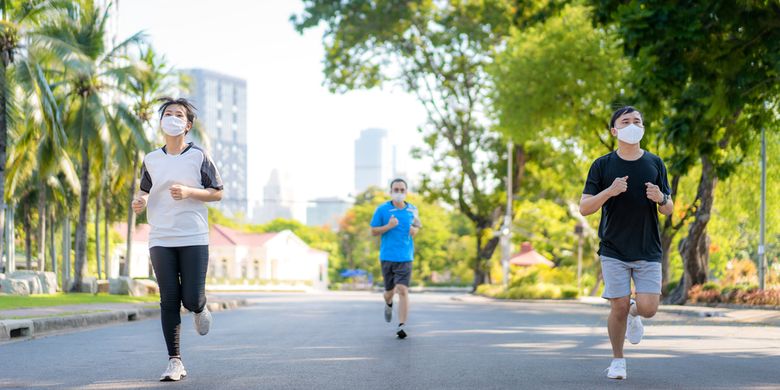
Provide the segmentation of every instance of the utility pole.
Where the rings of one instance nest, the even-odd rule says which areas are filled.
[[[758,248],[759,276],[759,289],[764,291],[767,269],[765,250],[766,215],[766,174],[766,163],[767,159],[766,152],[766,139],[765,128],[762,128],[761,135],[761,192],[760,215],[760,240]]]
[[[512,188],[512,177],[513,167],[512,163],[513,159],[513,144],[511,141],[507,143],[507,167],[506,188],[507,196],[506,211],[503,225],[501,233],[502,247],[502,258],[503,280],[503,284],[505,288],[508,286],[509,272],[509,261],[511,254],[511,236],[512,214],[513,193]]]
[[[578,222],[575,228],[575,233],[578,237],[578,242],[577,265],[577,280],[578,294],[582,293],[581,279],[582,271],[582,257],[583,247],[584,227],[582,222]]]

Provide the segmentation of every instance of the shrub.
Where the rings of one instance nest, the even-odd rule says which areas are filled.
[[[716,303],[721,302],[721,295],[719,289],[704,289],[704,285],[697,285],[692,287],[688,293],[688,297],[691,303]]]
[[[561,298],[566,299],[575,299],[579,297],[579,293],[578,289],[574,286],[562,286],[561,289]]]
[[[503,292],[503,287],[500,285],[496,285],[484,284],[478,286],[475,292],[476,294],[491,297],[498,297],[499,294]]]
[[[677,279],[668,282],[663,292],[663,296],[667,296],[678,287],[679,283],[679,279]]]
[[[720,287],[717,283],[713,282],[708,282],[704,284],[701,286],[702,291],[720,291],[721,288]]]

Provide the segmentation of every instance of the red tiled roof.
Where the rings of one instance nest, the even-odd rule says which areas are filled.
[[[538,264],[543,264],[551,267],[555,267],[555,263],[554,263],[533,249],[532,245],[527,242],[523,242],[521,248],[521,252],[512,256],[509,261],[511,265],[524,266],[530,266]]]
[[[239,231],[220,225],[213,225],[209,230],[209,244],[215,246],[231,246],[242,245],[254,247],[261,246],[279,234],[277,233],[248,233]],[[150,225],[146,224],[138,224],[133,231],[133,241],[142,242],[149,242]],[[126,235],[127,223],[119,223],[114,225],[114,230],[120,234],[123,239]]]
[[[135,226],[133,233],[132,240],[139,242],[148,242],[149,240],[150,226],[147,224],[140,224]],[[122,222],[114,225],[114,230],[119,233],[120,237],[124,240],[126,238],[127,230],[127,223]]]
[[[210,244],[220,246],[244,245],[254,247],[263,245],[271,239],[278,235],[278,233],[250,233],[238,231],[221,225],[213,225],[210,230]]]

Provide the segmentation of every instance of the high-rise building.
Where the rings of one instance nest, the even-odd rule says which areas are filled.
[[[262,224],[279,218],[288,219],[292,219],[293,194],[289,186],[289,181],[287,177],[280,174],[278,170],[274,169],[271,173],[270,177],[263,190],[264,197],[262,206],[257,205],[253,211],[252,222]]]
[[[355,142],[355,195],[359,194],[371,186],[376,186],[382,188],[386,187],[392,179],[395,173],[393,167],[394,162],[393,149],[389,142],[387,129],[366,129],[361,132],[360,136]]]
[[[224,184],[224,196],[222,202],[218,202],[214,205],[229,216],[246,215],[248,207],[247,185],[247,103],[246,80],[203,69],[190,69],[182,71],[190,80],[190,90],[187,96],[198,109],[196,126],[202,126],[203,133],[207,136],[208,140],[198,140],[197,131],[189,134],[208,151],[215,163],[222,177]]]
[[[307,208],[307,225],[312,226],[328,226],[334,230],[338,230],[340,220],[353,204],[350,201],[336,197],[327,197],[323,198],[318,198],[311,201],[312,205]]]

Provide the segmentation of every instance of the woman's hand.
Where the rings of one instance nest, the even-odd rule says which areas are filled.
[[[132,208],[136,214],[140,214],[143,211],[147,204],[147,202],[145,194],[138,193],[132,203]]]
[[[189,198],[192,192],[192,189],[186,186],[175,184],[170,187],[169,190],[171,195],[174,200],[181,200]]]

